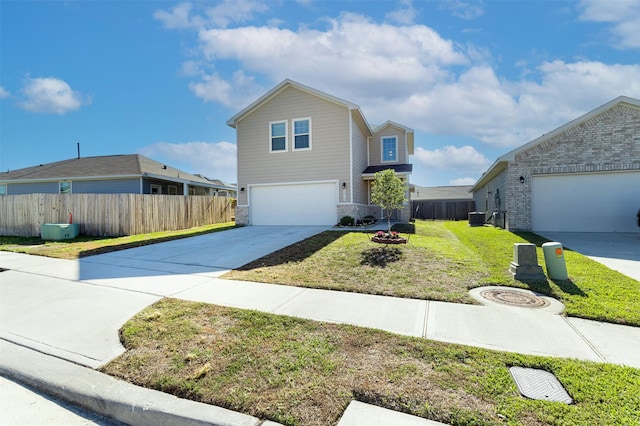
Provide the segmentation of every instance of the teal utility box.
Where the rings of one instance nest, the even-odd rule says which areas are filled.
[[[562,244],[557,242],[546,242],[542,246],[547,273],[550,279],[555,280],[567,280],[568,276],[564,254],[564,252]]]
[[[69,239],[73,239],[79,235],[79,228],[78,224],[41,224],[41,239],[43,240],[60,241]]]

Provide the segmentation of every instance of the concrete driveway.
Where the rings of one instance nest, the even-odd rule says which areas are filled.
[[[124,352],[118,338],[118,329],[130,318],[141,310],[165,296],[171,296],[210,281],[230,270],[327,229],[327,227],[310,226],[306,227],[245,227],[85,258],[78,261],[55,259],[0,251],[0,274],[0,338],[46,353],[84,365],[97,367]]]
[[[640,232],[634,233],[579,233],[557,232],[548,232],[539,234],[553,241],[562,243],[564,247],[580,253],[608,267],[640,281]]]

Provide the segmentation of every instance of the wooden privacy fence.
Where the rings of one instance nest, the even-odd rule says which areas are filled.
[[[119,236],[184,229],[211,224],[232,221],[234,210],[231,199],[226,197],[124,194],[29,194],[25,195],[9,195],[0,197],[0,236],[40,236],[40,225],[47,223],[68,223],[70,212],[73,216],[73,223],[78,223],[81,234],[92,236]]]
[[[468,220],[468,213],[474,211],[474,200],[444,201],[430,201],[416,200],[412,202],[412,214],[414,218],[421,219],[448,220]]]

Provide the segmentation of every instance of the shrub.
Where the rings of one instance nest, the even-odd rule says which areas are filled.
[[[340,225],[345,226],[353,226],[355,222],[353,217],[349,216],[343,216],[340,220]]]

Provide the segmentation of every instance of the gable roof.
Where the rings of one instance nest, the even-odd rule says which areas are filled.
[[[238,122],[250,114],[287,88],[292,87],[301,91],[317,97],[329,102],[342,106],[356,114],[358,119],[362,120],[370,134],[373,134],[370,126],[361,111],[358,105],[318,90],[286,78],[280,83],[248,106],[232,117],[225,123],[231,127],[236,128]]]
[[[148,177],[214,188],[218,186],[205,178],[182,171],[138,154],[121,155],[82,157],[44,164],[6,172],[0,172],[0,182],[17,182],[42,181],[66,179],[96,179],[138,177]]]
[[[387,127],[394,127],[404,132],[407,136],[407,143],[408,155],[414,155],[414,131],[413,129],[390,120],[385,121],[387,122],[377,126],[373,130],[374,134],[379,132]]]
[[[480,178],[472,187],[470,191],[474,192],[483,186],[501,172],[506,169],[509,163],[515,160],[515,156],[549,140],[573,128],[578,126],[599,115],[621,104],[625,104],[640,108],[640,100],[625,96],[620,96],[593,110],[519,147],[499,157]]]

